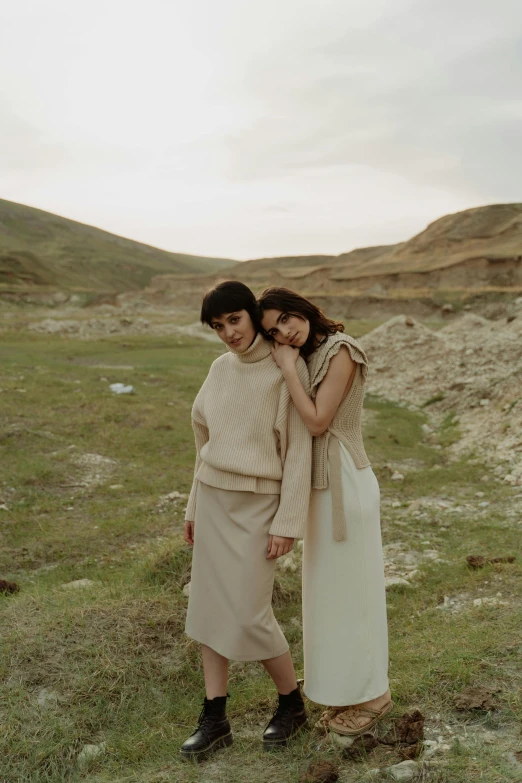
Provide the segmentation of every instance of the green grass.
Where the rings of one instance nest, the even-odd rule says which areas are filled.
[[[188,339],[130,337],[88,342],[11,335],[2,347],[0,456],[1,460],[0,577],[20,583],[19,594],[0,597],[0,783],[113,782],[293,783],[312,760],[328,758],[341,766],[341,781],[361,781],[368,770],[399,761],[397,754],[381,747],[362,762],[349,761],[313,731],[304,733],[287,751],[273,756],[260,751],[260,737],[274,704],[274,690],[259,664],[231,664],[230,715],[235,733],[234,747],[200,766],[177,762],[178,746],[194,728],[204,691],[197,647],[183,633],[186,600],[182,590],[189,577],[190,554],[182,542],[183,500],[158,504],[159,498],[174,490],[189,491],[194,459],[189,407],[220,346]],[[490,783],[519,783],[522,777],[505,754],[520,750],[522,586],[520,527],[512,514],[514,490],[494,481],[481,481],[488,468],[472,459],[451,462],[446,450],[458,424],[448,417],[437,432],[439,451],[423,441],[422,425],[428,415],[375,398],[367,398],[366,446],[382,487],[384,545],[402,545],[421,559],[411,587],[388,592],[391,682],[397,713],[418,707],[425,715],[428,731],[444,736],[451,748],[441,758],[445,763],[423,779],[435,783],[466,783],[473,778]],[[274,598],[275,610],[291,646],[298,670],[302,672],[299,572],[278,572]],[[456,713],[453,704],[455,694],[470,683],[498,687],[499,710],[491,713]],[[465,562],[467,554],[507,554],[517,555],[517,563],[470,571]],[[114,460],[94,484],[77,460],[88,453]],[[83,767],[76,761],[83,745],[106,742],[106,752]],[[440,608],[445,597],[469,595],[465,609],[453,614]],[[114,396],[107,387],[117,380],[135,385],[135,395]],[[91,587],[66,592],[60,585],[83,577],[94,581]],[[472,607],[473,598],[500,594],[503,604]],[[482,489],[491,506],[480,509],[475,492]],[[438,550],[440,562],[421,558],[426,549]],[[495,733],[495,743],[483,744],[483,730]],[[404,472],[404,482],[390,481],[393,470]],[[433,500],[416,515],[415,503]],[[135,369],[101,369],[98,364]],[[445,510],[438,501],[455,503]],[[313,718],[320,708],[310,705]]]

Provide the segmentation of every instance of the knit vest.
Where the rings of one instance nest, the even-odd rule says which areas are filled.
[[[368,370],[368,362],[365,353],[355,339],[341,332],[329,336],[314,352],[308,360],[311,386],[311,398],[315,400],[319,385],[327,373],[330,361],[345,345],[357,366],[350,390],[339,406],[327,430],[320,436],[313,438],[312,476],[312,485],[314,489],[324,489],[328,487],[328,462],[330,462],[330,475],[333,511],[333,532],[335,540],[341,541],[346,539],[346,525],[343,506],[342,492],[341,459],[339,441],[346,447],[352,457],[357,468],[362,469],[370,465],[364,446],[361,425],[361,418],[364,396],[364,388]]]

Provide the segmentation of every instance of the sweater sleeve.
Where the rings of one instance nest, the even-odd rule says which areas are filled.
[[[197,487],[199,482],[196,476],[202,463],[200,455],[201,449],[209,439],[209,432],[202,415],[198,408],[198,399],[196,399],[192,413],[192,425],[194,433],[196,450],[196,456],[194,472],[194,477],[192,486],[188,500],[185,515],[185,521],[195,521]]]
[[[303,538],[305,529],[311,492],[311,474],[312,438],[308,429],[302,420],[291,400],[286,384],[283,384],[282,392],[284,399],[282,408],[283,418],[279,423],[282,446],[283,470],[281,486],[280,503],[269,531],[273,535],[297,538]],[[298,375],[306,391],[311,392],[308,372],[305,362],[300,359],[297,365]]]

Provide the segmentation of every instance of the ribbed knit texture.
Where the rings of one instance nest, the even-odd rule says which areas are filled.
[[[294,406],[281,372],[271,357],[269,343],[259,335],[244,353],[228,352],[213,362],[208,375],[195,400],[192,411],[192,424],[195,436],[196,452],[195,477],[187,506],[186,519],[194,521],[198,481],[218,488],[281,495],[279,506],[270,529],[270,534],[291,537],[303,537],[306,522],[311,486],[311,437]],[[309,377],[305,361],[298,359],[297,366],[298,374],[305,389],[309,390]]]
[[[368,370],[367,358],[361,346],[350,336],[339,332],[329,336],[323,344],[311,355],[308,366],[310,375],[311,397],[315,399],[319,385],[327,373],[330,360],[337,354],[344,344],[348,349],[352,360],[357,363],[357,370],[349,392],[340,405],[326,432],[322,435],[313,439],[313,453],[312,484],[314,488],[323,489],[328,486],[328,442],[332,434],[347,447],[357,468],[362,469],[370,465],[364,446],[361,427],[361,415],[364,397],[364,387]]]
[[[343,499],[340,446],[339,442],[343,443],[350,453],[358,470],[370,466],[364,447],[361,426],[361,415],[364,397],[364,387],[368,369],[368,363],[365,353],[356,341],[348,335],[337,333],[328,337],[323,344],[318,347],[309,360],[309,367],[311,383],[311,398],[315,399],[319,385],[327,373],[330,361],[345,344],[348,349],[351,357],[357,364],[356,372],[350,390],[340,405],[326,432],[313,440],[312,484],[315,489],[324,489],[328,487],[328,464],[330,468],[330,477],[332,504],[333,537],[335,541],[344,541],[347,537],[347,527]]]

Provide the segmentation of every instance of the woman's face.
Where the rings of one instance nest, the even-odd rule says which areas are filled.
[[[241,353],[247,349],[252,343],[256,336],[256,331],[248,311],[243,309],[232,313],[224,314],[217,318],[212,319],[211,326],[218,335],[221,340],[232,350],[237,353]]]
[[[265,332],[278,343],[300,348],[304,345],[310,334],[310,324],[308,320],[289,313],[274,309],[268,309],[263,314],[261,322]]]

